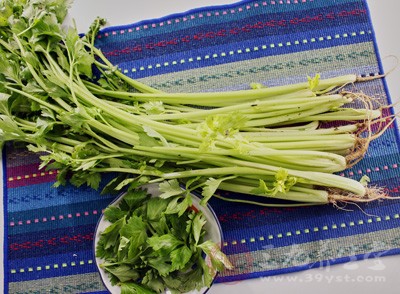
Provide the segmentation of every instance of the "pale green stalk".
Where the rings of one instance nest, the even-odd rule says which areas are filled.
[[[255,187],[237,184],[226,182],[225,181],[220,184],[219,188],[225,191],[231,191],[229,192],[239,193],[263,197],[267,199],[279,199],[298,202],[308,203],[329,204],[328,192],[321,190],[306,188],[301,188],[295,186],[291,187],[290,191],[283,193],[280,192],[273,196],[265,194],[257,194],[253,192]]]
[[[183,113],[166,114],[148,115],[148,118],[155,120],[167,120],[190,119],[202,119],[208,116],[223,114],[229,114],[235,112],[246,114],[247,117],[252,118],[252,114],[256,114],[258,113],[263,116],[276,116],[275,111],[283,110],[283,115],[285,111],[292,112],[299,111],[303,109],[308,109],[322,104],[331,103],[339,105],[350,102],[350,100],[340,95],[330,95],[332,96],[311,97],[313,98],[307,97],[303,98],[302,96],[286,100],[286,97],[281,97],[275,100],[256,101],[236,104],[232,106],[228,106],[210,109],[201,109],[201,110]]]
[[[165,103],[178,104],[190,104],[202,106],[214,106],[233,105],[240,102],[259,100],[284,94],[302,90],[307,90],[310,86],[309,82],[258,89],[244,90],[221,92],[179,93],[137,93],[103,90],[91,88],[95,94],[128,100],[144,102],[149,101],[161,101]],[[349,75],[319,81],[318,90],[333,87],[343,86],[344,84],[353,83],[356,79],[356,75]]]
[[[326,113],[314,114],[307,117],[302,117],[295,120],[296,123],[301,122],[316,121],[314,120],[325,121],[336,121],[340,120],[345,121],[360,121],[371,120],[379,118],[382,116],[381,110],[361,109],[346,108],[342,108],[332,112]]]

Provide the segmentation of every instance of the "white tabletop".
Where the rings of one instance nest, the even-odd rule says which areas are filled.
[[[217,284],[208,292],[212,294],[225,293],[235,294],[240,293],[282,293],[322,293],[326,294],[350,292],[354,294],[361,293],[365,294],[374,293],[399,293],[400,283],[400,275],[398,269],[400,261],[400,256],[392,256],[372,259],[305,271],[284,275],[229,283]],[[157,18],[170,14],[204,6],[229,4],[239,2],[235,0],[156,0],[140,1],[124,0],[76,0],[71,10],[71,15],[75,20],[79,31],[84,32],[96,16],[106,17],[110,25],[121,25],[136,22],[141,20]],[[386,72],[399,65],[393,56],[400,58],[400,46],[398,34],[398,11],[400,11],[400,0],[367,0],[376,34],[379,49],[385,71]],[[398,87],[400,79],[400,69],[397,69],[387,77],[388,88],[393,102],[400,102],[400,88]],[[0,230],[4,229],[4,219],[0,216]],[[0,279],[4,277],[3,266],[0,266]],[[0,264],[3,264],[2,257],[3,250],[0,249]],[[0,287],[0,293],[4,292]],[[4,236],[2,231],[0,236]]]

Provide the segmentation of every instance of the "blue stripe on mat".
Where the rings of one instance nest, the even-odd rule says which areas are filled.
[[[86,251],[82,250],[78,250],[74,252],[63,254],[51,255],[43,257],[14,260],[10,261],[10,265],[6,272],[6,273],[11,270],[15,270],[17,272],[9,274],[9,282],[14,282],[44,279],[54,277],[58,277],[96,272],[97,268],[94,259],[93,253],[90,249]],[[80,264],[82,260],[85,264]],[[20,272],[22,268],[24,272]]]
[[[160,58],[150,58],[127,62],[120,62],[124,57],[111,58],[112,62],[119,64],[122,71],[127,70],[127,75],[134,78],[140,78],[191,69],[217,65],[227,63],[252,59],[269,56],[274,56],[297,52],[299,52],[339,46],[373,41],[368,33],[368,27],[361,25],[352,27],[352,29],[346,28],[341,32],[349,34],[348,37],[334,38],[336,30],[319,31],[315,33],[285,36],[280,43],[276,42],[276,38],[272,37],[267,37],[257,40],[252,40],[248,42],[235,43],[198,49],[194,51],[178,53],[171,53]],[[319,41],[318,37],[324,37],[324,41]],[[332,36],[328,41],[325,36]],[[358,34],[354,36],[350,35],[353,32]],[[136,68],[136,72],[132,72],[132,68]],[[362,30],[366,34],[359,34]],[[217,59],[212,55],[217,54]],[[302,42],[307,39],[307,43]],[[299,40],[299,44],[294,43]],[[265,50],[261,47],[265,45]],[[163,64],[167,62],[167,67]],[[290,45],[286,44],[290,41]],[[274,47],[270,46],[274,43]],[[257,50],[253,49],[257,46]],[[238,52],[239,48],[242,52]],[[231,55],[230,51],[234,52]],[[139,68],[143,67],[143,70]]]
[[[271,26],[265,26],[265,15],[256,16],[252,15],[247,18],[242,19],[235,22],[212,24],[206,24],[197,27],[177,30],[159,35],[144,36],[139,39],[135,34],[122,34],[112,42],[102,42],[102,38],[96,42],[96,46],[100,47],[107,56],[107,52],[118,51],[140,45],[143,49],[140,53],[127,55],[125,60],[132,60],[150,57],[162,56],[169,53],[171,50],[177,53],[195,49],[223,44],[225,45],[237,42],[238,38],[242,41],[250,40],[268,36],[278,36],[294,34],[300,32],[313,31],[317,25],[319,30],[342,27],[350,27],[356,24],[364,23],[368,23],[367,14],[362,14],[349,17],[322,18],[318,20],[295,24],[290,24],[289,20],[301,19],[307,16],[298,12],[285,12],[283,13],[273,13],[268,17],[271,21]],[[306,15],[311,17],[331,14],[338,15],[348,6],[343,4],[321,10],[308,10]],[[161,41],[168,41],[173,39],[178,45],[171,46],[157,47],[154,49],[146,49],[146,43],[151,48],[157,43]],[[349,10],[361,9],[359,4],[354,4],[346,9]],[[276,23],[283,20],[287,21],[280,26]],[[188,42],[181,42],[185,37],[189,37]],[[212,37],[207,37],[207,33],[213,33]],[[217,32],[223,33],[223,36],[219,36]],[[259,24],[256,28],[250,27]],[[111,57],[110,60],[115,61]]]
[[[3,246],[2,250],[3,258],[3,272],[7,273],[9,268],[8,255],[8,245],[7,241],[8,237],[8,226],[5,224],[8,224],[8,214],[6,213],[8,210],[8,191],[6,183],[7,183],[7,167],[6,163],[7,151],[7,145],[2,149],[2,178],[3,183],[2,188],[2,192],[3,192],[2,196],[3,222],[4,220],[3,233],[4,235],[1,241]],[[9,275],[5,274],[3,276],[4,282],[3,280],[4,293],[8,293],[8,285],[9,281],[8,276]]]
[[[226,21],[235,20],[240,20],[249,16],[250,15],[254,15],[285,12],[300,11],[311,9],[337,6],[337,0],[312,1],[308,1],[304,3],[299,3],[299,5],[286,5],[286,3],[273,5],[268,4],[266,7],[260,8],[260,12],[255,14],[253,10],[248,10],[245,5],[248,3],[252,6],[256,4],[262,7],[264,1],[259,1],[245,0],[234,4],[217,6],[205,7],[190,10],[185,12],[173,14],[160,18],[144,20],[136,23],[124,25],[107,27],[100,32],[105,33],[110,33],[146,25],[150,25],[154,23],[158,23],[172,19],[182,18],[192,14],[201,13],[206,11],[221,12],[220,15],[223,15],[223,11],[227,9],[233,9],[241,7],[245,12],[229,14],[229,19]],[[180,21],[177,25],[163,26],[158,25],[150,30],[156,30],[156,34],[168,33],[177,29],[186,28],[194,26],[200,26],[204,24],[216,24],[221,23],[221,17],[197,17],[189,22]],[[359,0],[341,0],[340,3],[358,3],[359,6],[364,7],[366,5]],[[146,36],[149,34],[146,30],[135,31],[134,34],[139,37]],[[107,38],[112,38],[112,40],[120,38],[120,35],[111,35]]]
[[[18,187],[8,189],[8,211],[12,213],[22,211],[29,209],[39,209],[49,207],[78,203],[82,202],[82,200],[89,201],[97,201],[101,197],[112,199],[116,196],[100,196],[100,191],[97,191],[89,187],[83,186],[79,188],[71,186],[55,188],[51,186],[55,183],[44,183],[35,185]]]
[[[54,229],[54,227],[61,228],[65,228],[73,226],[80,226],[88,224],[93,224],[97,222],[101,215],[101,211],[113,200],[109,198],[100,198],[94,204],[93,201],[82,202],[52,207],[50,211],[48,208],[35,209],[31,210],[14,212],[9,214],[9,223],[7,224],[9,228],[9,234],[11,235],[27,233]],[[8,224],[12,222],[14,222],[13,227]],[[46,221],[42,221],[44,217]]]
[[[286,268],[274,270],[263,271],[251,273],[242,274],[237,276],[218,277],[216,283],[232,282],[237,280],[257,278],[267,276],[266,280],[268,280],[268,276],[280,275],[290,273],[307,270],[313,268],[325,267],[333,265],[346,263],[351,261],[360,260],[371,258],[381,257],[393,255],[400,254],[400,249],[391,249],[393,250],[384,251],[372,252],[368,254],[362,254],[354,256],[345,257],[337,258],[333,260],[323,260],[319,262],[293,267]]]
[[[50,231],[35,232],[16,235],[8,236],[8,242],[9,246],[8,255],[8,260],[15,260],[33,257],[39,257],[46,258],[46,256],[55,254],[68,253],[72,256],[76,251],[91,250],[93,247],[93,237],[95,232],[96,224],[89,224],[91,225],[78,226],[67,228],[55,228]]]

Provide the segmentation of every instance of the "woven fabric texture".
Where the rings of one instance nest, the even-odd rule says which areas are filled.
[[[365,77],[382,73],[367,4],[364,0],[296,0],[282,1],[262,0],[258,1],[243,1],[231,6],[199,9],[182,14],[125,26],[104,29],[98,36],[97,45],[113,63],[118,65],[124,73],[166,92],[233,90],[249,88],[250,82],[260,82],[270,86],[302,81],[317,73],[327,77],[350,73]],[[110,196],[99,196],[97,191],[69,186],[56,189],[52,187],[57,173],[38,170],[39,157],[15,146],[4,150],[5,281],[9,293],[88,293],[105,291],[94,263],[93,238],[96,225],[103,209],[114,199]],[[383,201],[340,209],[331,205],[296,208],[270,208],[223,202],[212,198],[211,204],[220,220],[224,236],[223,249],[235,265],[235,270],[221,273],[217,282],[233,281],[303,270],[353,260],[400,253],[400,201]],[[400,163],[399,141],[397,129],[391,126],[383,136],[372,142],[364,159],[354,167],[343,172],[343,176],[356,179],[368,174],[372,185],[384,186],[392,196],[399,193]],[[383,78],[357,85],[358,90],[389,103]]]

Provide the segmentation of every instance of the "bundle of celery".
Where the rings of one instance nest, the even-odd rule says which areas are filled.
[[[151,182],[163,182],[160,186],[165,196],[181,194],[180,185],[184,184],[188,192],[201,188],[205,203],[218,189],[266,197],[295,201],[292,205],[321,204],[339,201],[369,201],[387,196],[380,189],[369,188],[363,183],[334,174],[356,163],[363,157],[370,141],[384,131],[385,127],[372,135],[371,125],[383,121],[381,109],[373,109],[373,103],[363,95],[336,90],[358,81],[355,74],[322,80],[317,76],[302,83],[268,88],[255,83],[247,90],[230,92],[184,93],[164,93],[123,75],[94,45],[94,39],[103,21],[98,18],[84,37],[80,36],[74,28],[63,29],[62,24],[68,9],[68,2],[57,0],[4,0],[0,5],[0,141],[25,141],[32,152],[45,152],[41,157],[43,167],[58,170],[58,185],[68,181],[78,186],[85,184],[98,188],[102,173],[115,172],[119,175],[107,185],[107,189],[121,189],[128,186],[134,187]],[[336,127],[320,127],[321,122],[335,122]],[[94,70],[100,78],[94,79]],[[260,197],[260,204],[267,205]]]

